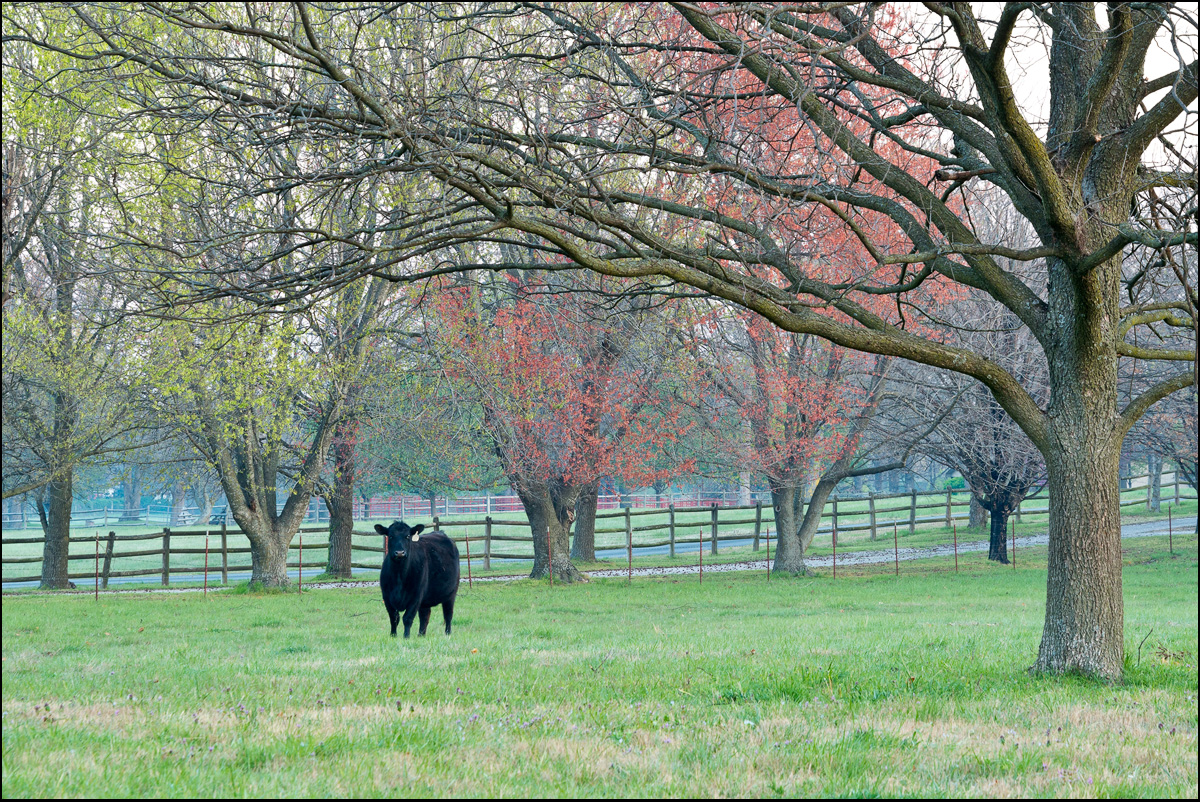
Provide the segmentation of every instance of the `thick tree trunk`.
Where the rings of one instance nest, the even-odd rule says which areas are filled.
[[[172,498],[171,521],[171,526],[177,526],[182,524],[186,506],[186,489],[181,479],[176,479],[172,485]]]
[[[821,478],[814,487],[802,520],[800,524],[798,537],[802,558],[807,552],[819,528],[824,507],[841,478]]]
[[[986,508],[981,504],[973,492],[970,497],[969,514],[969,528],[982,528],[988,524],[989,514]]]
[[[252,569],[251,584],[259,583],[266,588],[286,588],[289,584],[286,563],[290,538],[285,539],[273,533],[269,533],[251,539],[251,555]]]
[[[543,578],[553,573],[554,581],[565,582],[585,581],[586,577],[571,563],[569,533],[570,528],[569,513],[573,511],[579,488],[565,487],[555,493],[540,483],[531,488],[514,483],[527,514],[533,539],[534,564],[529,578]]]
[[[197,524],[206,526],[210,525],[211,518],[213,513],[214,501],[211,495],[197,488],[193,488],[192,492],[193,500],[199,510],[196,522]]]
[[[139,520],[141,512],[140,505],[142,489],[142,479],[140,466],[135,464],[130,466],[130,473],[123,481],[124,508],[121,521],[134,520]]]
[[[42,572],[40,587],[44,589],[67,589],[70,585],[68,574],[69,568],[68,558],[70,530],[70,518],[73,499],[72,485],[73,481],[73,469],[68,467],[62,470],[59,478],[54,479],[48,486],[48,509],[42,514],[44,533],[44,542]]]
[[[336,491],[326,501],[330,514],[329,543],[327,573],[333,576],[348,578],[352,575],[351,559],[352,555],[352,532],[354,520],[352,513],[352,495],[348,494],[343,498],[339,498]]]
[[[584,485],[580,490],[575,506],[574,533],[571,544],[570,556],[572,560],[591,562],[595,562],[595,527],[597,508],[599,483],[598,479]]]
[[[991,521],[988,559],[1008,565],[1006,531],[1008,516],[1007,512],[992,510],[990,514]]]
[[[351,557],[354,482],[356,474],[355,456],[355,445],[346,426],[338,426],[331,449],[334,463],[334,483],[330,492],[324,497],[330,514],[329,531],[329,546],[326,572],[333,576],[349,578],[352,574]]]
[[[751,496],[751,473],[747,470],[741,470],[738,474],[738,505],[743,506],[748,506],[752,503]]]
[[[1111,679],[1120,679],[1123,668],[1123,610],[1118,481],[1119,445],[1089,447],[1085,439],[1081,447],[1052,452],[1047,459],[1050,500],[1050,536],[1048,561],[1046,617],[1036,670],[1058,673],[1076,671]]]
[[[804,550],[801,544],[798,521],[800,508],[802,504],[798,488],[778,485],[772,481],[771,486],[772,501],[776,530],[776,549],[772,571],[779,574],[805,573]]]
[[[279,519],[272,520],[257,504],[253,510],[232,505],[232,516],[250,542],[252,572],[251,583],[260,583],[267,588],[282,588],[289,584],[286,562],[290,543],[299,527],[299,520],[294,520],[290,526]]]

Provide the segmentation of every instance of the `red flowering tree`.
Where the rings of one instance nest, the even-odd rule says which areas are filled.
[[[622,326],[619,316],[597,319],[581,296],[537,296],[521,285],[510,298],[485,303],[477,285],[443,291],[438,302],[435,338],[445,375],[479,406],[482,426],[491,440],[504,473],[526,510],[534,541],[533,579],[551,573],[559,582],[583,579],[571,558],[569,536],[580,492],[603,476],[619,476],[632,485],[648,485],[667,472],[652,463],[663,446],[679,437],[682,427],[676,415],[657,402],[661,362],[639,359],[631,340],[633,332]]]
[[[804,573],[804,556],[816,533],[825,502],[841,479],[902,466],[903,458],[867,468],[860,467],[871,448],[864,448],[864,436],[879,406],[886,364],[840,349],[814,337],[781,331],[754,315],[722,308],[701,318],[684,337],[696,365],[697,381],[688,401],[706,423],[719,451],[728,454],[743,467],[765,476],[771,491],[778,541],[773,571],[784,573]],[[806,512],[803,501],[803,489],[816,482]]]

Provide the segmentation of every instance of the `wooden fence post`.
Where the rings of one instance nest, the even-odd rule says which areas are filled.
[[[470,537],[468,536],[464,537],[467,559],[469,588],[473,588],[470,551],[469,547]]]
[[[109,531],[106,545],[106,549],[102,574],[102,586],[107,589],[114,547],[115,537],[115,531]]]
[[[673,502],[671,502],[668,507],[669,513],[669,537],[670,555],[673,559],[675,556],[675,506]]]
[[[228,585],[228,556],[227,533],[227,522],[223,518],[221,528],[222,576],[222,585]]]
[[[1179,502],[1179,487],[1180,483],[1178,470],[1174,474],[1173,494],[1174,498],[1173,503],[1177,505]]]
[[[490,554],[492,534],[492,518],[489,514],[485,519],[484,561],[484,571],[490,570]]]
[[[832,534],[833,564],[833,578],[836,578],[836,556],[837,534],[836,519],[832,530]]]
[[[632,570],[632,543],[631,514],[630,507],[624,507],[624,516],[625,530],[627,541],[628,573],[628,580],[631,584]]]
[[[718,554],[718,508],[715,502],[711,506],[711,552],[714,556]]]
[[[1015,522],[1021,522],[1021,504],[1019,501],[1015,509],[1015,516],[1014,514]]]
[[[761,523],[762,513],[762,504],[761,500],[756,500],[755,523],[754,533],[753,550],[757,552],[759,550],[760,542]]]
[[[910,501],[909,532],[909,536],[915,534],[917,498],[917,493],[915,487],[911,490]]]
[[[1150,513],[1152,502],[1152,489],[1153,479],[1152,472],[1147,475],[1146,496],[1146,511]]]
[[[945,524],[947,528],[952,528],[952,491],[947,488],[946,495],[946,501]]]
[[[170,529],[164,526],[163,533],[162,558],[162,584],[165,586],[169,585],[169,571],[170,561],[169,557]]]
[[[875,504],[875,496],[873,490],[869,490],[869,499],[868,497],[869,509],[870,541],[875,541],[877,538],[877,524]]]
[[[834,532],[836,533],[838,520],[838,498],[836,494],[832,498],[832,527]]]

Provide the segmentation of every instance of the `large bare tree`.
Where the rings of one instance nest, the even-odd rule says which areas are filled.
[[[457,241],[531,236],[563,264],[618,276],[657,276],[743,305],[790,331],[815,334],[848,348],[905,358],[962,373],[982,382],[1045,456],[1052,504],[1045,626],[1035,669],[1119,678],[1124,660],[1117,482],[1118,453],[1125,433],[1154,403],[1194,382],[1196,281],[1133,281],[1123,259],[1139,248],[1187,273],[1179,251],[1196,247],[1194,212],[1177,224],[1139,213],[1139,198],[1156,189],[1182,191],[1185,208],[1195,209],[1196,18],[1190,7],[1161,3],[1113,3],[1102,16],[1089,4],[1008,3],[977,10],[968,3],[927,3],[915,18],[883,4],[595,6],[331,7],[298,3],[287,6],[70,6],[38,11],[6,6],[4,38],[74,55],[103,85],[159,124],[205,134],[212,147],[258,154],[281,137],[304,143],[305,155],[285,169],[265,158],[248,160],[261,177],[247,189],[210,179],[208,202],[292,187],[310,198],[302,246],[319,250],[333,240],[359,241],[363,256],[333,271],[323,259],[265,285],[259,268],[279,258],[279,248],[213,281],[195,273],[196,291],[318,294],[366,269],[405,279],[443,269],[421,258]],[[1016,376],[987,356],[943,341],[936,302],[954,287],[970,287],[1011,311],[1045,351],[1051,399],[1039,405]],[[432,178],[388,220],[400,233],[388,260],[368,260],[370,231],[330,231],[315,212],[321,201],[341,202],[362,179],[380,174]],[[1038,234],[1036,246],[1015,250],[976,233],[970,214],[970,188],[982,182],[997,186]],[[850,279],[806,258],[807,229],[839,230],[871,259]],[[1126,360],[1165,362],[1162,378],[1133,396],[1123,396],[1116,376]],[[1013,64],[1047,59],[1049,97],[1041,103],[1018,90]],[[996,256],[1047,262],[1046,282],[1030,283],[998,263]],[[1175,55],[1157,70],[1147,59],[1152,49]],[[1152,345],[1135,333],[1151,325],[1164,337]],[[183,265],[201,246],[176,244]]]

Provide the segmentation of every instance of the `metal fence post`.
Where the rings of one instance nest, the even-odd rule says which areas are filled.
[[[668,507],[669,513],[669,539],[670,555],[673,559],[675,556],[675,506],[673,502],[671,502]]]
[[[758,552],[760,544],[761,521],[762,515],[762,504],[761,500],[756,500],[755,511],[754,539],[753,544],[753,550]]]
[[[228,585],[228,555],[227,532],[227,523],[223,518],[221,526],[221,542],[222,564],[221,574],[222,576],[222,585]]]
[[[169,557],[170,529],[164,526],[163,533],[162,558],[162,584],[165,586],[169,585],[169,570],[170,562]]]
[[[895,574],[898,578],[898,523],[893,520],[894,536],[894,544],[895,566]]]
[[[1012,541],[1011,550],[1011,560],[1013,568],[1015,569],[1015,528],[1016,522],[1014,519],[1011,523],[1011,543]]]
[[[952,527],[954,542],[955,568],[957,574],[958,571],[958,563],[957,546],[956,527],[956,523],[952,523]]]
[[[770,528],[768,526],[765,539],[766,551],[766,564],[767,582],[769,583],[771,569],[770,556]]]

